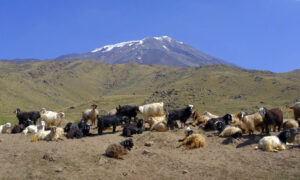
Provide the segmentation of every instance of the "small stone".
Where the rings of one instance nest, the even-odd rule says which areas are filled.
[[[125,172],[122,173],[123,176],[127,176],[128,174]]]
[[[187,170],[185,170],[181,173],[186,174],[190,172]]]
[[[2,142],[1,138],[0,141],[1,142]]]
[[[142,154],[150,154],[150,151],[146,150],[144,150]]]
[[[56,161],[56,158],[55,157],[51,157],[50,156],[49,161]]]
[[[103,158],[101,157],[98,162],[99,165],[103,165],[107,163],[109,161],[105,158]]]
[[[48,155],[47,153],[43,155],[42,159],[45,159],[46,160],[50,158],[49,153]]]
[[[64,170],[62,168],[58,168],[58,170],[57,168],[55,172],[62,172]]]
[[[153,141],[149,141],[144,144],[144,145],[148,147],[152,146],[154,143]]]

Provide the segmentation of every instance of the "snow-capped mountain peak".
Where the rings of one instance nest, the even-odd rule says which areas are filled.
[[[148,37],[141,40],[128,41],[104,46],[95,49],[90,52],[81,54],[71,54],[58,57],[57,60],[97,60],[108,63],[116,64],[133,62],[143,64],[153,64],[184,67],[189,66],[199,66],[213,64],[222,64],[233,65],[222,60],[206,54],[192,47],[185,43],[176,40],[168,36],[162,36],[160,37]]]

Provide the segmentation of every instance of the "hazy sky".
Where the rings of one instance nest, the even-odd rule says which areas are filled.
[[[0,0],[0,59],[25,58],[49,59],[62,55],[72,53],[84,53],[105,45],[125,41],[142,39],[146,37],[167,35],[177,40],[182,41],[206,53],[225,60],[245,68],[269,70],[276,72],[284,72],[300,68],[300,0],[156,0],[67,0]]]

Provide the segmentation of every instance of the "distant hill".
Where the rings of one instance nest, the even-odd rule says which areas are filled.
[[[34,59],[0,59],[0,61],[5,62],[13,63],[14,64],[18,64],[31,63],[38,62],[42,60]]]
[[[109,110],[116,107],[117,105],[134,104],[138,105],[151,102],[164,101],[168,108],[181,108],[188,104],[194,104],[196,109],[201,112],[206,111],[222,115],[228,112],[232,113],[242,109],[252,111],[256,111],[260,106],[271,107],[284,107],[291,104],[300,99],[300,70],[284,73],[274,73],[266,71],[247,70],[235,67],[220,65],[212,65],[200,67],[192,67],[182,68],[152,65],[141,65],[134,63],[113,65],[96,61],[81,61],[43,61],[34,63],[14,64],[0,61],[0,121],[15,120],[13,112],[18,107],[25,110],[38,110],[43,107],[54,110],[66,112],[66,120],[80,120],[82,110],[89,107],[91,103],[97,103],[100,110]],[[287,117],[291,116],[290,110],[286,109]]]
[[[198,50],[187,44],[175,40],[170,37],[166,36],[161,37],[149,37],[141,40],[124,42],[112,45],[107,45],[100,48],[94,49],[93,51],[81,54],[70,54],[57,57],[56,60],[96,60],[112,64],[120,64],[133,62],[136,63],[150,65],[161,65],[183,67],[208,65],[215,64],[234,65],[218,58],[208,55]]]

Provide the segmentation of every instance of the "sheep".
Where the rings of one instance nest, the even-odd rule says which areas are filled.
[[[36,133],[40,130],[44,130],[45,128],[45,121],[41,121],[40,124],[41,125],[30,125],[26,127],[23,131],[24,135],[27,135],[28,131],[30,133]]]
[[[300,118],[300,102],[297,102],[292,106],[289,108],[292,109],[294,113],[294,119],[296,120]]]
[[[168,125],[170,125],[172,129],[174,126],[174,124],[176,120],[180,120],[181,124],[181,128],[182,127],[182,123],[185,127],[185,123],[190,116],[192,115],[192,111],[193,105],[188,105],[187,107],[183,109],[173,110],[169,110],[167,116],[168,121]]]
[[[274,133],[275,131],[275,127],[278,126],[278,131],[280,131],[283,121],[283,115],[282,111],[278,108],[270,109],[269,110],[263,107],[259,109],[259,112],[263,118],[264,122],[264,125],[266,129],[266,133],[269,134],[269,125],[273,125],[274,127]]]
[[[128,105],[120,106],[120,104],[118,108],[116,108],[117,113],[116,111],[116,115],[119,116],[125,116],[129,118],[130,121],[133,116],[135,118],[137,116],[138,106],[132,106]]]
[[[137,121],[139,122],[132,124],[125,124],[123,128],[122,136],[129,137],[131,137],[133,133],[134,134],[141,134],[144,130],[143,125],[143,121],[145,120],[141,119],[139,120]]]
[[[232,116],[231,114],[227,114],[222,117],[218,118],[213,118],[209,120],[208,121],[205,126],[204,129],[207,130],[216,130],[217,128],[216,126],[219,121],[220,123],[220,121],[225,123],[227,125],[230,123],[228,122],[232,120]]]
[[[188,150],[193,148],[197,148],[204,147],[205,143],[205,137],[200,134],[193,134],[186,136],[183,141],[179,146],[176,147],[178,148],[182,146],[182,145],[186,145],[185,151],[186,150]]]
[[[99,113],[97,109],[97,105],[95,104],[93,104],[91,105],[92,109],[87,109],[82,112],[82,118],[86,120],[86,121],[91,120],[92,124],[92,126],[95,125],[97,117],[97,116]]]
[[[219,132],[219,136],[222,137],[226,137],[230,136],[234,138],[241,138],[242,136],[242,130],[239,128],[234,126],[226,125],[225,122],[221,121],[220,121],[218,122],[217,123],[217,129]]]
[[[291,129],[282,132],[277,136],[266,136],[263,138],[259,140],[258,146],[255,147],[255,149],[259,149],[258,148],[265,150],[269,152],[275,152],[279,150],[285,150],[286,148],[286,143],[288,142],[292,142],[297,134],[299,134],[299,132],[295,129]]]
[[[283,130],[287,130],[293,128],[297,128],[295,129],[299,128],[299,126],[298,121],[297,121],[293,119],[285,119],[283,122]]]
[[[21,111],[18,107],[15,112],[16,114],[17,119],[18,117],[19,123],[20,124],[24,124],[25,127],[29,126],[33,122],[34,126],[35,125],[37,121],[40,117],[40,113],[39,111],[35,111],[25,112]]]
[[[212,118],[218,118],[219,116],[212,114],[209,112],[205,112],[200,116],[198,112],[196,111],[192,114],[192,118],[194,119],[194,123],[193,121],[192,126],[196,126],[200,125],[201,126],[205,126],[205,125],[209,119],[210,120]]]
[[[5,134],[3,133],[8,133],[8,129],[11,127],[11,123],[7,122],[9,123],[3,124],[5,125],[0,125],[0,133]]]
[[[263,127],[264,126],[264,122],[263,118],[260,113],[255,113],[253,114],[244,116],[242,120],[242,121],[244,125],[244,127],[246,127],[249,133],[249,136],[254,136],[254,134],[255,130],[259,127]]]
[[[62,112],[58,112],[48,111],[44,108],[43,107],[40,111],[41,117],[41,121],[45,121],[47,127],[52,126],[61,126],[62,123],[65,116],[66,115]]]
[[[105,153],[108,157],[117,158],[115,159],[120,159],[124,160],[123,155],[127,154],[131,149],[134,145],[132,139],[131,139],[123,141],[119,144],[113,144],[108,146],[105,152]]]
[[[138,107],[138,112],[142,114],[144,119],[147,120],[149,119],[149,117],[163,116],[165,115],[164,104],[163,102],[158,102],[160,103],[154,103],[143,105]]]
[[[37,132],[39,133],[35,134],[35,135],[31,141],[32,142],[36,142],[41,140],[48,141],[56,141],[60,139],[62,140],[62,136],[63,137],[65,133],[64,134],[64,129],[60,127],[57,127],[54,126],[50,127],[50,130],[43,130],[43,129]]]
[[[67,133],[66,136],[69,140],[70,137],[71,139],[76,138],[81,138],[85,136],[89,136],[90,135],[89,130],[90,132],[90,125],[88,124],[87,123],[85,119],[83,119],[78,123],[70,123],[72,122],[67,123],[67,124],[64,129],[64,132]]]
[[[109,127],[112,126],[113,126],[113,132],[116,132],[116,126],[121,125],[122,122],[124,121],[126,124],[129,123],[130,120],[126,117],[124,117],[124,120],[121,116],[113,115],[107,115],[103,116],[97,116],[98,122],[98,134],[101,135],[103,131],[104,130]]]
[[[158,116],[154,117],[149,117],[149,118],[147,122],[148,122],[150,127],[150,131],[154,131],[163,132],[170,130],[168,128],[166,116]]]
[[[16,124],[11,131],[12,134],[21,133],[25,128],[24,124]]]

